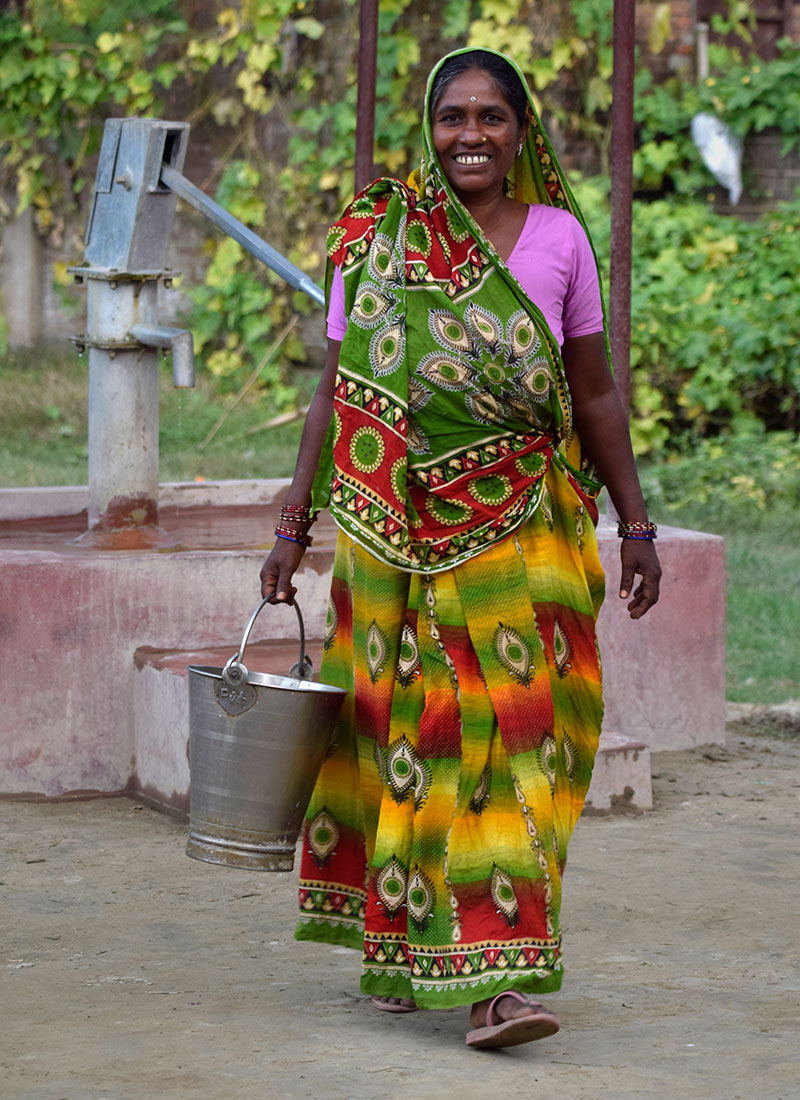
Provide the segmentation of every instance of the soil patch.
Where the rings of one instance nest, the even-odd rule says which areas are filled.
[[[271,1100],[317,1096],[332,1100],[407,1100],[557,1097],[563,1100],[796,1100],[800,1095],[797,1014],[800,992],[796,945],[800,874],[797,838],[800,813],[800,741],[792,737],[743,736],[733,731],[726,746],[653,756],[655,812],[644,816],[582,819],[571,845],[564,914],[567,973],[563,992],[547,999],[563,1020],[560,1034],[537,1043],[496,1053],[465,1049],[466,1010],[394,1016],[375,1012],[358,990],[358,955],[292,939],[296,874],[262,874],[212,867],[184,857],[185,826],[128,799],[56,804],[0,803],[5,842],[0,862],[3,949],[0,1066],[4,1096],[20,1100]]]

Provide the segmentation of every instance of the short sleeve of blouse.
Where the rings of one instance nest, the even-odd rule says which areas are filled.
[[[345,295],[343,278],[340,268],[336,267],[333,274],[327,318],[327,334],[330,339],[339,341],[343,340],[347,329],[347,319],[345,311]]]
[[[570,218],[573,240],[573,256],[572,269],[563,306],[563,338],[576,337],[603,331],[603,311],[596,262],[587,236],[577,219]]]

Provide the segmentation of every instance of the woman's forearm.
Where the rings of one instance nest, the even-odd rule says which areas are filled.
[[[309,408],[301,438],[297,461],[291,485],[285,501],[290,504],[306,505],[310,503],[312,485],[318,468],[323,445],[333,411],[333,401],[331,397],[318,391],[315,395]]]
[[[583,447],[597,468],[620,518],[625,522],[647,521],[647,512],[636,469],[631,443],[627,417],[618,395],[608,363],[602,333],[565,340],[562,351],[564,366],[572,400],[574,425]]]
[[[621,520],[628,523],[648,520],[647,511],[637,472],[631,444],[627,418],[616,389],[612,388],[607,392],[573,408],[574,424],[584,449],[596,467],[600,478],[606,486],[610,497]]]
[[[319,464],[323,445],[333,412],[333,400],[340,345],[338,341],[329,341],[324,371],[307,414],[301,438],[295,471],[286,500],[287,504],[310,505],[312,487]]]

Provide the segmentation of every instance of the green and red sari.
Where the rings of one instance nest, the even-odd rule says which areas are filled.
[[[567,844],[588,788],[603,712],[595,626],[604,586],[594,534],[596,482],[581,455],[557,342],[537,309],[451,191],[435,157],[425,103],[425,154],[418,192],[394,180],[380,180],[360,194],[329,233],[329,256],[343,274],[348,327],[341,350],[332,427],[314,491],[315,506],[329,505],[339,528],[321,678],[350,692],[332,748],[311,799],[304,833],[297,937],[353,946],[363,952],[362,990],[372,994],[411,998],[427,1009],[471,1003],[510,988],[535,993],[559,988],[562,978],[559,908]],[[515,198],[577,209],[531,104],[532,124],[512,182]]]

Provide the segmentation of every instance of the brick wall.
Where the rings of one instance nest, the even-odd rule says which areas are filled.
[[[654,3],[636,3],[636,42],[642,62],[648,67],[657,79],[663,79],[679,69],[693,72],[695,64],[695,28],[697,20],[696,12],[697,6],[696,0],[671,0],[670,35],[663,49],[656,53],[650,49],[650,35],[653,22],[660,4]]]
[[[671,0],[670,36],[663,49],[655,54],[650,48],[649,39],[652,24],[661,2],[639,2],[636,6],[636,40],[642,60],[657,78],[664,78],[680,68],[693,72],[695,65],[696,24],[701,20],[708,21],[713,12],[726,13],[728,0]],[[794,39],[800,38],[800,2],[796,0],[753,0],[758,20],[754,35],[756,51],[766,58],[775,56],[775,43],[784,32]],[[740,40],[731,38],[731,45],[741,45]]]

